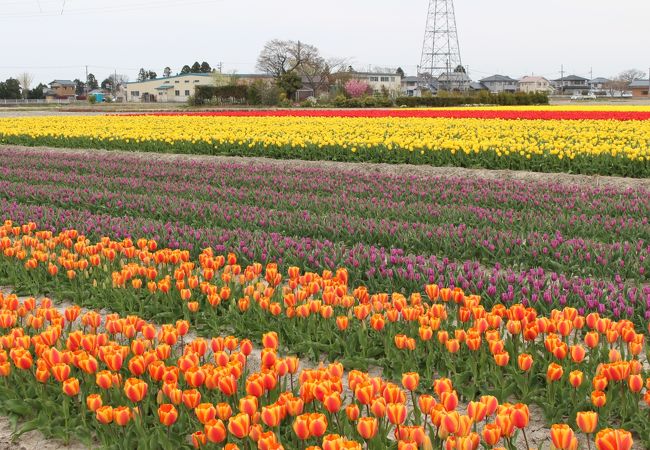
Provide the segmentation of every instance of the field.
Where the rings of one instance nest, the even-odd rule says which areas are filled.
[[[646,335],[650,330],[650,180],[650,111],[646,108],[550,108],[348,111],[311,111],[13,118],[0,119],[0,220],[0,329],[0,411],[16,421],[15,437],[37,430],[50,438],[91,447],[144,448],[374,449],[579,448],[617,449],[650,448],[650,375]],[[480,170],[472,168],[530,170],[544,173]]]

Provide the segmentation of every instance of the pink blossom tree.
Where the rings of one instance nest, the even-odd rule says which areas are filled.
[[[353,79],[348,81],[345,85],[345,91],[350,97],[354,98],[358,98],[363,96],[368,90],[368,84],[362,81]]]

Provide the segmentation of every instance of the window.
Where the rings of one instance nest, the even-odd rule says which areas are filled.
[[[381,82],[387,82],[389,81],[389,77],[384,77],[386,76],[382,77],[381,78]]]
[[[194,83],[198,83],[201,81],[199,80],[194,80]]]
[[[642,92],[641,90],[641,95],[643,95],[647,96],[649,93],[649,91],[647,90],[643,90]]]
[[[139,91],[131,91],[131,96],[134,97],[139,97],[140,94]]]
[[[189,96],[190,94],[190,90],[185,90],[185,96]]]
[[[189,83],[189,80],[186,80],[183,82],[188,83]]]
[[[393,82],[395,81],[395,77],[390,77],[390,81]]]
[[[369,77],[369,81],[373,82],[377,82],[379,81],[379,77]]]
[[[175,96],[180,96],[180,92],[179,90],[175,90]]]
[[[175,83],[177,84],[181,81],[178,80],[176,80]]]

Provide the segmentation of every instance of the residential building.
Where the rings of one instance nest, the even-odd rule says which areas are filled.
[[[519,80],[519,91],[527,93],[541,92],[552,93],[554,89],[549,80],[543,77],[533,76],[525,76]]]
[[[632,93],[632,96],[636,98],[650,98],[650,80],[636,80],[629,84],[629,89]]]
[[[611,80],[603,77],[599,77],[593,79],[589,81],[589,86],[591,90],[596,91],[603,91],[607,89],[607,85],[611,82]]]
[[[575,75],[570,75],[554,80],[553,80],[552,84],[556,89],[559,94],[566,95],[579,95],[586,94],[590,89],[589,79]]]
[[[374,93],[381,93],[385,91],[390,95],[394,97],[400,95],[402,88],[402,77],[396,73],[383,73],[361,72],[351,72],[350,74],[351,78],[364,82],[370,86]]]
[[[498,94],[499,93],[506,92],[515,93],[518,89],[518,81],[508,76],[506,76],[497,74],[480,80],[478,81],[483,85],[492,93]]]
[[[139,82],[129,82],[124,85],[125,99],[128,102],[187,102],[190,96],[194,95],[195,87],[203,85],[214,85],[215,81],[212,74],[200,73],[188,73],[169,77],[152,79]]]
[[[50,88],[46,90],[44,94],[48,100],[63,99],[74,99],[76,96],[76,85],[73,81],[69,80],[54,80],[49,84]]]
[[[410,97],[421,97],[423,92],[431,90],[429,81],[426,78],[418,76],[405,76],[401,81],[401,88],[403,95]]]
[[[438,83],[438,89],[441,91],[465,91],[470,90],[472,81],[471,79],[464,70],[456,70],[456,71],[441,74],[437,79]]]

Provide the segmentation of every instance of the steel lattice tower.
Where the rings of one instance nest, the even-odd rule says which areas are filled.
[[[450,75],[458,66],[462,66],[457,30],[453,0],[430,0],[420,65],[420,74],[427,75],[436,78],[443,74]]]

